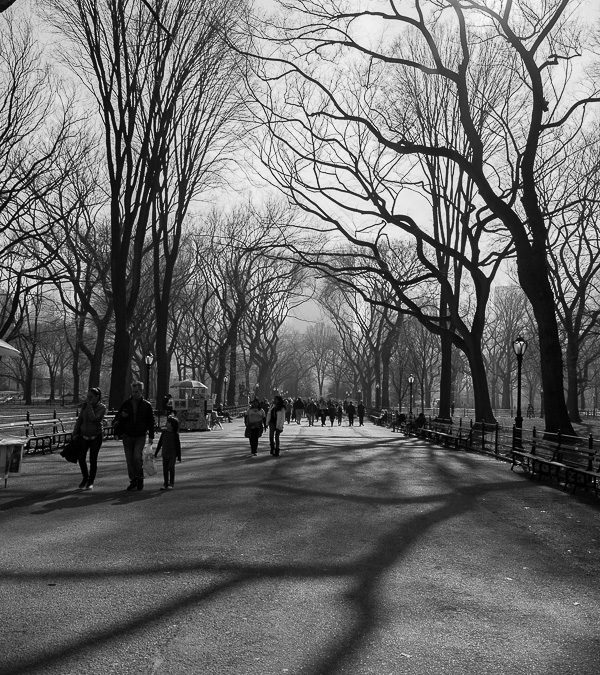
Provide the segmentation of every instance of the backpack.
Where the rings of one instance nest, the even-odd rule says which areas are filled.
[[[247,414],[247,426],[251,428],[262,428],[263,424],[263,411],[259,409],[250,408]]]

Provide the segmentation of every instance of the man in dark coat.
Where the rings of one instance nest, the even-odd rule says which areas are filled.
[[[126,490],[143,490],[143,450],[147,435],[150,446],[152,445],[154,436],[154,412],[151,403],[143,398],[143,382],[131,382],[131,397],[123,402],[116,415],[116,427],[122,440],[127,463],[127,467],[130,483]]]
[[[359,421],[359,426],[364,426],[365,407],[362,401],[359,401],[357,408],[358,419]]]
[[[349,426],[353,426],[354,424],[354,418],[356,411],[356,409],[352,401],[349,401],[346,406],[346,411],[348,418]]]

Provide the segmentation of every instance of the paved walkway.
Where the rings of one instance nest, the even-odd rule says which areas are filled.
[[[144,491],[128,493],[124,456],[117,441],[105,443],[94,492],[78,492],[79,471],[57,455],[26,457],[22,475],[10,476],[7,490],[0,487],[0,674],[153,674],[266,675],[279,673],[320,675],[509,673],[595,675],[600,671],[600,588],[598,577],[600,509],[597,504],[531,481],[491,458],[434,447],[369,424],[366,428],[287,426],[282,436],[283,456],[272,459],[262,438],[259,458],[251,459],[238,421],[219,431],[183,434],[183,463],[177,466],[175,491],[159,492],[160,478],[147,479]]]

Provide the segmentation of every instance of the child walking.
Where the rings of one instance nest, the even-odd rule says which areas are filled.
[[[181,447],[179,433],[179,423],[176,415],[169,415],[166,422],[166,426],[160,437],[155,454],[155,458],[162,449],[162,457],[164,485],[159,489],[164,490],[172,490],[174,486],[175,466],[176,460],[181,462]]]

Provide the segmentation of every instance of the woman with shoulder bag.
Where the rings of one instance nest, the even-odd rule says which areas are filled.
[[[78,439],[81,447],[81,452],[79,463],[83,479],[79,485],[80,489],[92,490],[97,471],[97,461],[100,448],[103,440],[102,423],[107,408],[101,401],[101,389],[94,387],[89,389],[86,399],[81,409],[73,431],[73,439]],[[87,463],[87,453],[89,449],[89,471]]]

